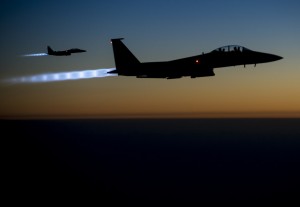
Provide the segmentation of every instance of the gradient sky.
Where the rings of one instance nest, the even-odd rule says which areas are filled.
[[[190,116],[194,117],[213,116],[219,117],[250,116],[281,116],[300,117],[300,2],[296,0],[253,0],[249,1],[231,0],[195,0],[169,1],[153,0],[149,1],[135,0],[121,1],[117,0],[101,1],[96,0],[74,1],[63,1],[59,0],[43,1],[3,0],[0,7],[1,44],[0,57],[0,117],[55,117],[72,116],[76,117],[87,116],[95,117],[146,116]],[[200,54],[225,45],[238,44],[253,50],[276,54],[285,58],[279,61],[247,67],[240,66],[214,69],[216,76],[192,79],[188,77],[173,80],[159,79],[138,79],[134,77],[112,77],[42,83],[6,83],[9,78],[89,69],[110,68],[115,67],[112,48],[109,39],[124,37],[124,42],[140,61],[159,61],[176,59]],[[41,57],[21,57],[25,54],[46,52],[47,44],[55,50],[62,50],[76,47],[87,50],[87,52],[66,57],[45,56]]]

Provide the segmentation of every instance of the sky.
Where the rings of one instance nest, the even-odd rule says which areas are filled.
[[[96,0],[68,1],[2,0],[0,6],[1,45],[0,56],[0,118],[17,117],[21,118],[78,117],[228,117],[300,117],[300,2],[296,0],[254,0],[248,1],[230,0],[226,1],[216,0],[178,0],[168,1],[154,0],[150,1],[136,0],[122,1],[118,0],[100,1]],[[141,62],[164,61],[192,56],[208,52],[225,45],[237,44],[253,50],[275,54],[284,57],[280,61],[244,67],[238,66],[214,69],[215,76],[192,79],[188,77],[170,80],[162,79],[141,79],[123,76],[35,83],[11,81],[39,75],[77,71],[115,68],[113,53],[110,38],[125,38],[123,42]],[[64,57],[51,56],[31,57],[24,57],[23,54],[45,53],[48,44],[55,50],[63,50],[73,48],[85,49],[87,52]]]

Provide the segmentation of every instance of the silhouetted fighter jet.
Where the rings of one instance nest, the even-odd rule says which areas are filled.
[[[50,46],[48,46],[47,49],[48,53],[47,53],[48,55],[61,56],[68,56],[72,54],[73,53],[77,53],[86,52],[86,50],[83,50],[76,48],[71,49],[62,51],[56,51],[52,50]]]
[[[124,38],[119,38],[117,39],[111,39],[114,55],[116,70],[109,72],[112,73],[116,73],[123,76],[135,76],[138,78],[165,78],[169,79],[180,78],[186,76],[190,76],[191,78],[211,76],[215,75],[213,69],[216,68],[240,65],[254,64],[271,62],[282,59],[282,57],[276,55],[253,51],[241,46],[235,45],[223,46],[208,53],[190,57],[168,61],[160,62],[147,62],[141,63],[121,41]]]

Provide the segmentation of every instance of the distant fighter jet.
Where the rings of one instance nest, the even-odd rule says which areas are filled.
[[[86,52],[86,50],[83,50],[76,48],[71,49],[63,51],[56,51],[52,50],[50,46],[48,46],[47,49],[48,53],[47,53],[48,55],[61,56],[68,56],[72,54],[73,53],[77,53]]]
[[[168,61],[160,62],[147,62],[141,63],[121,41],[124,38],[119,38],[117,39],[111,39],[114,55],[116,69],[108,73],[116,73],[123,76],[135,76],[138,78],[165,78],[169,79],[180,78],[186,76],[190,76],[191,78],[211,76],[215,75],[213,69],[216,68],[240,65],[254,64],[254,66],[259,63],[265,63],[279,60],[283,58],[276,55],[253,51],[241,46],[235,45],[223,46],[208,53],[190,57]]]

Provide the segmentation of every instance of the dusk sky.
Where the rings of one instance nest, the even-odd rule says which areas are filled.
[[[3,0],[0,4],[1,47],[0,54],[0,117],[133,117],[137,116],[166,117],[184,116],[189,117],[258,117],[300,117],[300,0],[253,0],[249,1],[231,0],[196,0],[152,1],[134,0],[122,1],[118,0],[100,1],[96,0],[72,1]],[[282,56],[282,60],[264,64],[230,67],[214,69],[215,76],[192,79],[188,77],[177,79],[140,79],[133,77],[110,77],[35,83],[10,81],[43,74],[102,69],[115,67],[113,52],[110,38],[125,38],[123,42],[141,62],[162,61],[187,57],[209,52],[219,47],[234,44],[240,45],[252,50],[270,53]],[[55,50],[64,50],[72,48],[84,49],[88,52],[59,57],[55,56],[26,57],[22,55],[47,52],[47,44]]]

